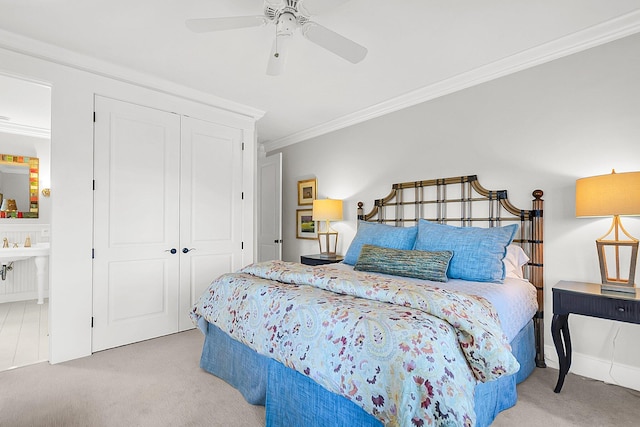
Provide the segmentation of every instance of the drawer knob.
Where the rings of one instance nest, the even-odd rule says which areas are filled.
[[[619,307],[617,308],[618,312],[625,312],[625,308],[623,307]]]

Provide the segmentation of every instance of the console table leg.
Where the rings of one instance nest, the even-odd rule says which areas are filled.
[[[559,377],[554,392],[559,393],[563,385],[565,377],[569,371],[571,363],[571,355],[572,351],[568,323],[568,314],[564,315],[554,315],[552,320],[551,331],[559,362]]]

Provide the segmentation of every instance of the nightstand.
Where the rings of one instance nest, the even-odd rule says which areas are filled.
[[[313,255],[304,255],[300,257],[300,262],[303,264],[312,266],[329,264],[341,262],[344,258],[343,256],[337,255],[335,257],[329,258],[321,257],[321,254],[315,254]]]
[[[551,327],[551,331],[560,366],[558,380],[554,392],[559,393],[563,385],[564,379],[570,368],[572,350],[568,324],[568,317],[570,313],[630,323],[640,324],[640,290],[637,289],[635,294],[609,291],[602,291],[600,284],[566,281],[560,281],[553,288],[553,317]]]

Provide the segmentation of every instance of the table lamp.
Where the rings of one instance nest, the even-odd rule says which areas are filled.
[[[639,240],[630,235],[623,227],[620,219],[620,215],[640,215],[640,172],[617,173],[613,170],[611,174],[583,178],[576,180],[576,217],[591,217],[614,216],[611,226],[605,235],[596,240],[603,290],[622,292],[635,293],[635,274]],[[630,248],[629,269],[629,274],[627,279],[621,277],[620,258],[620,248]],[[610,278],[605,251],[606,247],[613,247],[615,263],[615,276]],[[620,240],[620,230],[628,239]],[[613,240],[609,237],[613,233]]]
[[[2,204],[0,207],[0,211],[7,211],[5,212],[17,211],[17,205],[15,199],[9,199],[5,198],[2,200]]]
[[[326,223],[324,232],[321,231],[317,232],[320,250],[320,256],[323,258],[335,258],[338,238],[338,232],[330,228],[330,221],[337,221],[343,219],[343,205],[342,200],[329,199],[313,200],[312,217],[314,221],[325,221]]]

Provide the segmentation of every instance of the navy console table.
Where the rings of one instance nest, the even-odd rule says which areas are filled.
[[[631,323],[640,324],[640,290],[636,290],[635,294],[609,291],[601,291],[601,284],[566,281],[559,281],[553,289],[553,315],[551,331],[560,364],[559,377],[554,392],[559,393],[563,385],[565,377],[570,368],[572,351],[568,323],[568,317],[570,313]]]
[[[305,255],[301,256],[301,263],[307,265],[313,266],[329,264],[336,263],[343,261],[344,257],[340,255],[335,256],[330,258],[326,258],[319,254],[315,254],[313,255]]]

